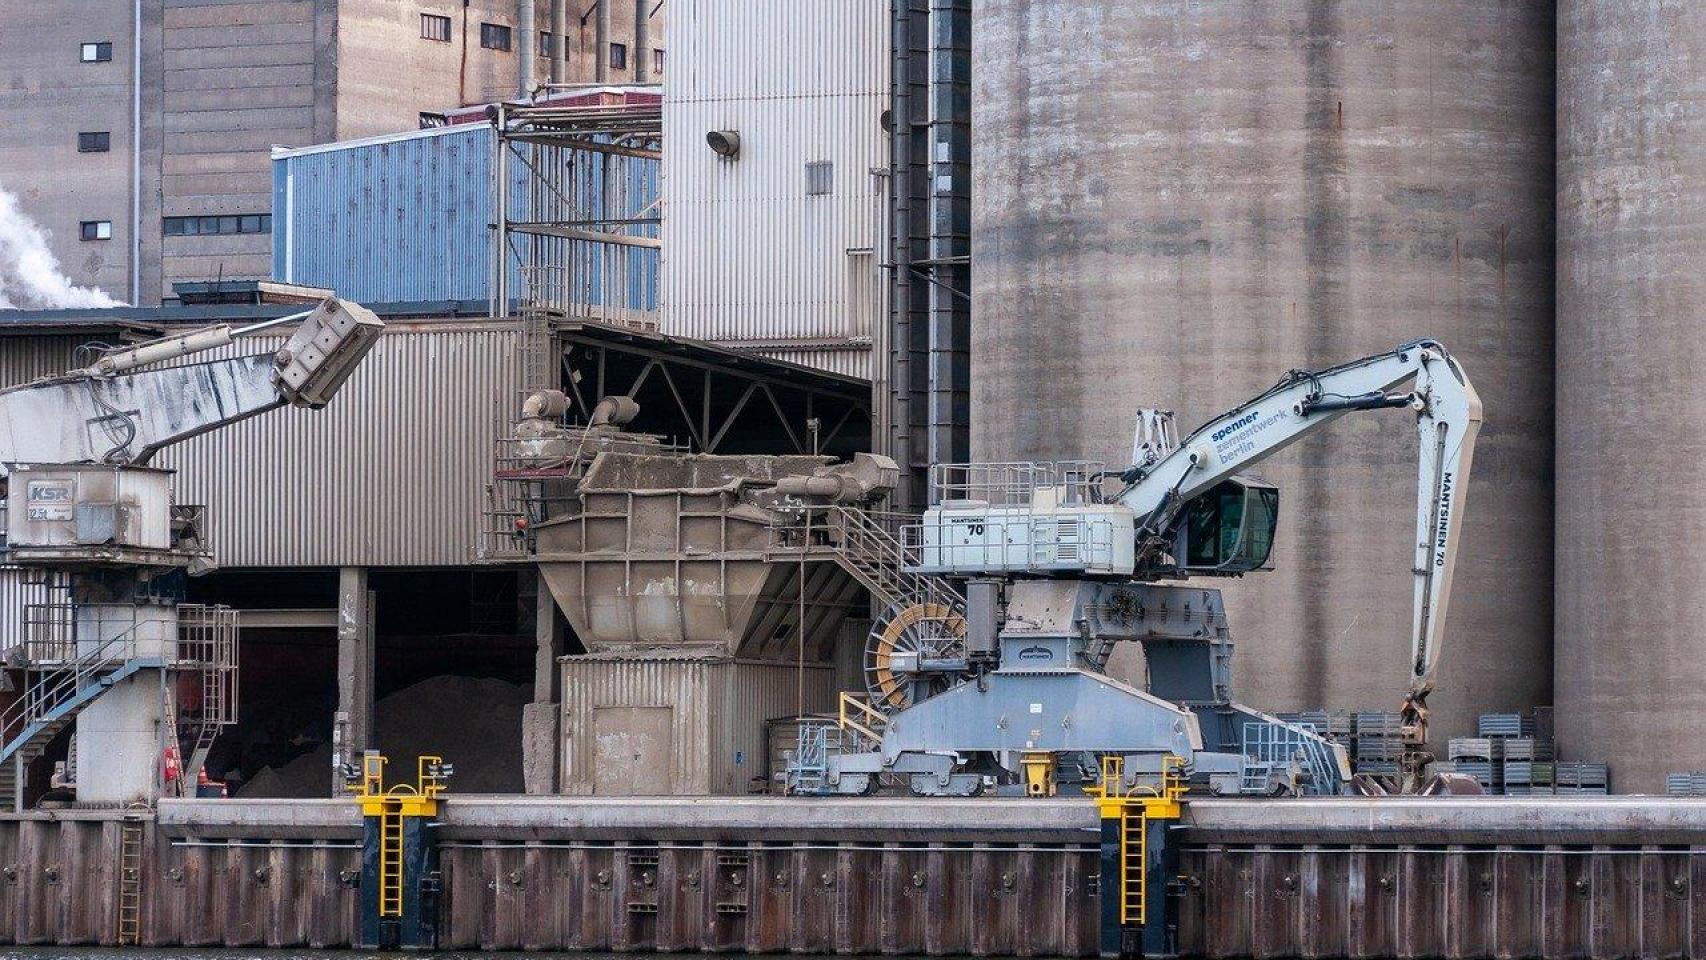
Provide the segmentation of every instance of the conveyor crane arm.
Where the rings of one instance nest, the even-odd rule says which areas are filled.
[[[209,327],[110,352],[87,367],[0,391],[0,479],[8,475],[11,463],[69,463],[92,462],[144,464],[162,447],[287,404],[318,409],[327,403],[370,349],[385,325],[360,305],[328,298],[309,312],[236,329],[226,326]],[[243,337],[300,318],[302,324],[280,351],[161,366],[228,345]]]
[[[1139,551],[1165,549],[1163,538],[1190,500],[1348,412],[1403,407],[1415,410],[1419,446],[1418,493],[1410,685],[1404,708],[1405,723],[1425,739],[1425,699],[1431,688],[1444,625],[1464,505],[1464,487],[1482,414],[1481,400],[1459,365],[1440,343],[1423,339],[1384,353],[1314,373],[1293,371],[1267,392],[1208,422],[1151,465],[1133,467],[1123,478],[1130,484],[1117,498],[1138,515]],[[1413,380],[1410,392],[1390,392]]]

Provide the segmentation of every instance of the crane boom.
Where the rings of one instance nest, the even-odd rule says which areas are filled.
[[[370,310],[330,297],[302,317],[303,323],[279,351],[163,366],[159,364],[225,346],[243,336],[279,322],[271,321],[248,328],[210,327],[115,351],[82,369],[0,390],[0,479],[9,474],[9,463],[104,463],[146,464],[159,449],[182,440],[284,405],[323,407],[374,343],[384,325]]]
[[[1125,475],[1131,485],[1116,498],[1137,515],[1140,554],[1145,540],[1159,548],[1161,533],[1170,529],[1187,503],[1229,477],[1247,469],[1348,412],[1408,406],[1416,412],[1418,445],[1415,574],[1409,691],[1405,711],[1411,724],[1425,724],[1425,699],[1431,688],[1445,620],[1464,506],[1463,482],[1467,477],[1482,413],[1480,398],[1459,364],[1439,342],[1421,339],[1385,353],[1316,372],[1293,371],[1267,392],[1205,423],[1149,467],[1135,467]],[[1408,393],[1390,392],[1413,380]]]

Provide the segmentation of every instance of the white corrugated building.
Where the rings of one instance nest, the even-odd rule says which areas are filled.
[[[889,12],[886,0],[758,0],[734,5],[723,0],[672,0],[669,29],[672,68],[665,80],[661,316],[664,331],[757,350],[765,355],[870,378],[872,338],[883,309],[880,257],[885,220],[888,137],[881,124],[889,95]],[[713,131],[737,131],[740,151],[732,157],[713,151],[706,138]]]

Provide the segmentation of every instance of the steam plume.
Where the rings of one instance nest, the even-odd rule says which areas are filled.
[[[75,286],[61,271],[58,263],[48,246],[47,237],[40,227],[22,211],[15,196],[0,187],[0,309],[42,309],[121,306],[122,304],[96,288]]]

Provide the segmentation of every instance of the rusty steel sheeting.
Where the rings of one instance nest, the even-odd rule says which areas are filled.
[[[452,795],[442,819],[445,948],[1072,956],[1094,952],[1097,919],[1095,813],[1083,800],[836,800],[532,798]],[[1197,801],[1183,832],[1180,952],[1208,957],[1706,957],[1706,802],[1486,800],[1471,801]],[[145,845],[144,944],[337,947],[348,943],[355,921],[358,815],[349,801],[166,801]],[[55,811],[0,818],[0,941],[15,943],[110,943],[119,811]],[[1547,844],[1486,843],[1451,832],[1476,819],[1553,835]],[[1646,846],[1613,842],[1630,829],[1653,831]],[[1284,840],[1313,821],[1308,843]],[[1243,841],[1204,840],[1211,828]]]

